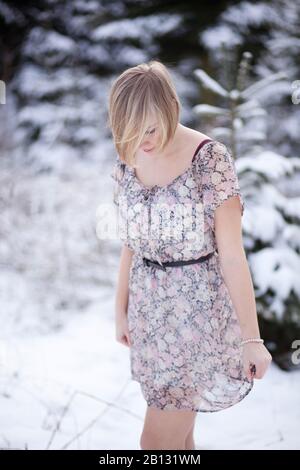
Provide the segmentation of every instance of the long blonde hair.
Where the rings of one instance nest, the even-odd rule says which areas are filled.
[[[178,123],[181,106],[173,83],[169,72],[165,65],[157,60],[152,60],[147,63],[143,63],[125,70],[113,83],[109,95],[108,125],[112,132],[115,146],[121,160],[130,166],[135,167],[135,154],[143,139],[149,125],[147,120],[151,111],[157,119],[161,137],[159,143],[159,151],[163,150],[166,145],[174,135]]]

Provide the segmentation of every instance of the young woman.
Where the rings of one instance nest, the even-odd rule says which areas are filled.
[[[114,201],[117,205],[123,243],[115,305],[116,339],[130,348],[131,377],[140,383],[142,393],[148,404],[140,443],[141,449],[195,449],[193,430],[197,412],[213,412],[225,409],[241,401],[252,390],[254,378],[262,379],[272,358],[260,337],[253,285],[242,242],[241,217],[245,209],[233,160],[226,145],[179,123],[180,103],[167,68],[160,62],[154,60],[128,69],[113,82],[109,98],[109,122],[118,156],[112,175],[115,180]]]

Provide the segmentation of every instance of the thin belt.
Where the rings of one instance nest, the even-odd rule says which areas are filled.
[[[200,257],[196,259],[184,260],[171,261],[163,262],[161,264],[157,261],[154,261],[147,258],[143,257],[143,262],[145,266],[152,266],[161,270],[166,271],[166,267],[173,267],[191,264],[201,262],[206,260],[210,258],[215,252],[214,250],[206,255]]]

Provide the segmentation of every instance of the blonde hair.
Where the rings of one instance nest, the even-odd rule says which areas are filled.
[[[165,65],[156,60],[152,60],[147,63],[143,63],[126,70],[113,82],[109,96],[108,125],[112,132],[115,146],[121,160],[130,166],[135,167],[135,155],[137,150],[140,145],[149,126],[148,118],[151,111],[157,119],[158,123],[158,128],[160,131],[159,152],[163,149],[169,141],[174,135],[179,120],[179,116],[181,108],[177,93],[168,70]]]

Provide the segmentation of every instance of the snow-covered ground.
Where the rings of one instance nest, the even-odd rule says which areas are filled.
[[[102,291],[102,299],[83,314],[73,316],[62,330],[48,334],[28,334],[10,335],[9,340],[1,337],[0,350],[0,447],[26,449],[140,449],[139,442],[146,406],[138,382],[130,379],[129,349],[115,340],[113,313],[113,290]],[[300,415],[299,399],[300,381],[300,371],[285,373],[272,363],[263,380],[256,380],[252,392],[238,404],[226,410],[213,413],[198,413],[195,430],[196,445],[198,449],[300,449],[299,427]]]

